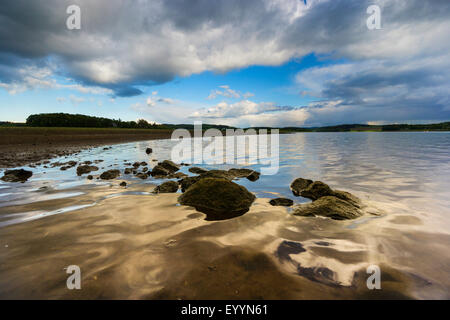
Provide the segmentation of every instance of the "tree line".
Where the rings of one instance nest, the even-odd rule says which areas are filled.
[[[27,118],[26,123],[27,126],[38,127],[73,127],[106,128],[129,128],[138,129],[165,128],[165,126],[149,122],[143,119],[136,121],[126,121],[90,116],[78,114],[54,113],[48,113],[44,114],[37,114],[31,115]]]

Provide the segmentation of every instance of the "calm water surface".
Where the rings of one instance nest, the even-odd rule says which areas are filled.
[[[444,132],[424,133],[300,133],[280,136],[279,172],[274,176],[262,176],[256,183],[245,180],[238,181],[261,198],[288,197],[299,203],[309,201],[292,195],[288,185],[297,177],[323,181],[332,187],[352,192],[378,210],[379,216],[366,216],[350,222],[337,222],[326,219],[293,217],[288,209],[268,207],[259,199],[250,212],[242,217],[221,223],[208,223],[191,211],[187,212],[189,224],[174,232],[172,238],[185,237],[190,231],[208,228],[217,232],[217,237],[204,235],[202,240],[223,248],[247,247],[258,250],[245,241],[251,241],[265,248],[260,250],[274,256],[276,268],[289,275],[296,273],[309,281],[325,286],[314,296],[316,287],[310,289],[311,295],[303,295],[294,290],[292,297],[341,297],[336,293],[323,289],[338,285],[350,288],[357,273],[370,262],[385,264],[391,275],[400,270],[402,275],[407,275],[409,298],[449,298],[450,226],[450,133]],[[24,277],[17,269],[17,264],[31,264],[36,261],[28,251],[32,236],[17,239],[18,247],[13,253],[12,248],[18,233],[27,233],[38,227],[44,230],[60,230],[71,218],[87,219],[88,215],[103,214],[112,203],[124,205],[123,211],[137,211],[142,202],[158,198],[150,193],[151,187],[162,180],[144,180],[124,175],[113,181],[88,180],[76,175],[76,167],[63,171],[58,167],[50,168],[31,168],[34,176],[24,184],[0,183],[0,258],[9,262],[0,267],[0,296],[34,297],[29,291],[23,290],[23,283],[13,277]],[[68,157],[51,161],[81,161],[101,159],[99,174],[108,169],[125,169],[125,162],[147,161],[150,168],[156,164],[155,160],[170,159],[171,150],[176,143],[169,140],[160,140],[113,145],[111,149],[96,148]],[[142,294],[116,294],[123,298],[144,298],[158,291],[161,297],[177,298],[171,294],[170,285],[178,285],[168,280],[159,280],[152,284],[141,279],[134,291]],[[158,222],[157,228],[143,232],[148,240],[146,250],[157,243],[153,236],[160,231],[170,234],[170,218],[165,222]],[[106,232],[96,228],[91,235],[112,243],[120,242],[126,232]],[[40,256],[57,258],[50,248],[55,244],[48,240],[40,249]],[[306,250],[293,251],[281,260],[280,252],[287,246],[292,246],[292,241]],[[164,206],[166,211],[186,210],[176,206],[176,197],[167,198],[168,203],[154,209]],[[246,230],[232,239],[228,228],[237,224]],[[237,165],[194,165],[225,170]],[[105,260],[95,260],[90,268],[109,265]],[[117,184],[123,180],[129,183],[128,189],[117,188]],[[78,242],[82,235],[66,234],[73,241]],[[202,297],[192,290],[185,293],[186,297]],[[49,298],[66,297],[64,293],[54,292]],[[154,151],[149,158],[145,153],[146,147],[152,147]],[[260,170],[262,165],[248,164],[244,166]],[[320,247],[319,242],[326,243],[333,249]],[[167,252],[157,256],[173,257]],[[188,251],[183,258],[191,259]],[[188,174],[188,166],[181,169]],[[290,298],[280,295],[272,298]],[[391,289],[404,292],[404,288]],[[116,224],[117,214],[112,214]],[[107,250],[102,253],[110,258]],[[168,261],[160,261],[159,267]],[[93,293],[92,298],[101,297]],[[117,264],[123,267],[123,261]]]

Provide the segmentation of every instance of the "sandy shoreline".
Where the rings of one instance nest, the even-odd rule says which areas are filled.
[[[364,167],[349,160],[343,161],[327,144],[327,158],[308,157],[289,174],[284,176],[285,172],[292,169],[299,154],[319,154],[317,136],[284,135],[282,145],[290,147],[306,144],[308,148],[281,153],[287,161],[276,177],[262,176],[256,181],[239,180],[257,197],[246,214],[228,220],[207,221],[204,214],[179,203],[180,192],[171,194],[152,194],[156,184],[160,185],[164,180],[150,178],[143,180],[124,171],[132,163],[145,161],[150,168],[158,161],[170,158],[172,142],[168,140],[122,144],[108,149],[96,148],[76,154],[70,159],[77,162],[103,160],[91,180],[76,174],[76,166],[61,171],[59,166],[38,166],[33,169],[33,177],[23,184],[0,182],[0,299],[302,299],[448,299],[450,286],[448,275],[450,236],[445,228],[447,215],[433,216],[435,212],[447,212],[448,205],[445,184],[435,186],[428,184],[418,192],[416,180],[405,180],[405,173],[395,175],[394,167],[385,162],[382,167]],[[337,220],[319,217],[295,216],[290,208],[270,206],[269,198],[284,196],[296,201],[289,186],[293,179],[303,176],[316,179],[315,172],[318,161],[321,166],[320,179],[358,196],[367,206],[379,209],[381,215],[366,214],[354,220]],[[82,271],[82,289],[71,291],[66,288],[67,274],[65,268],[70,265],[78,265]],[[369,290],[366,284],[368,276],[366,269],[371,264],[381,268],[382,290]],[[104,181],[96,177],[107,169],[118,169],[122,174],[114,180]],[[182,166],[180,172],[187,174],[189,166]],[[148,146],[154,150],[149,156],[145,151]],[[351,159],[360,159],[357,152]],[[341,179],[356,175],[354,179]]]
[[[373,252],[367,235],[371,225],[361,230],[340,231],[337,239],[329,240],[329,233],[341,229],[341,222],[300,218],[287,214],[286,208],[268,206],[268,199],[258,199],[248,214],[238,218],[215,222],[204,221],[204,215],[189,207],[176,206],[178,194],[110,196],[125,191],[114,184],[110,186],[97,186],[81,197],[47,201],[14,207],[14,211],[23,212],[96,202],[94,206],[6,227],[1,229],[0,259],[4,262],[0,267],[2,293],[0,298],[55,299],[359,299],[408,299],[414,297],[411,291],[417,285],[410,274],[387,263],[383,267],[385,279],[382,292],[367,290],[365,267]],[[72,264],[79,265],[83,273],[82,290],[67,291],[65,267]],[[299,262],[308,267],[309,261],[314,265],[323,261],[336,278],[332,281],[325,269],[307,267],[298,269]],[[153,187],[138,184],[127,187],[128,192],[150,192]],[[304,252],[292,252],[291,243],[303,244]],[[2,208],[0,212],[11,212],[11,208]]]
[[[12,168],[26,165],[61,156],[65,156],[77,153],[85,149],[107,145],[138,141],[169,139],[173,130],[161,130],[157,129],[153,130],[139,129],[108,129],[86,128],[0,128],[0,168]]]

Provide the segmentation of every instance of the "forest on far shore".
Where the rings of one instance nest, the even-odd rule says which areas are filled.
[[[190,130],[194,129],[194,124],[162,124],[150,123],[143,119],[136,121],[126,121],[77,114],[57,113],[48,113],[44,114],[34,114],[29,116],[25,123],[0,122],[0,127],[61,127],[84,128],[117,128],[140,129],[175,129],[182,128]],[[280,128],[280,133],[301,132],[344,132],[367,131],[450,131],[450,122],[443,122],[432,124],[396,124],[378,125],[356,124],[346,124],[333,126],[315,127],[288,127]],[[233,127],[224,125],[202,124],[202,129],[206,130],[210,128],[215,128],[220,130],[231,129],[237,129]],[[269,127],[258,127],[253,129],[273,129]]]

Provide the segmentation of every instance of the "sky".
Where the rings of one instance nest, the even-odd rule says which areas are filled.
[[[260,126],[284,127],[299,126],[305,127],[357,123],[377,124],[394,123],[428,123],[450,121],[450,40],[450,0],[206,0],[95,0],[3,0],[0,9],[0,121],[24,122],[30,114],[56,112],[84,114],[130,121],[140,119],[158,123],[191,123],[195,121],[241,127]],[[80,29],[69,30],[67,7],[77,5],[81,11]],[[368,28],[367,21],[374,13],[366,11],[371,4],[380,7],[380,29]]]

